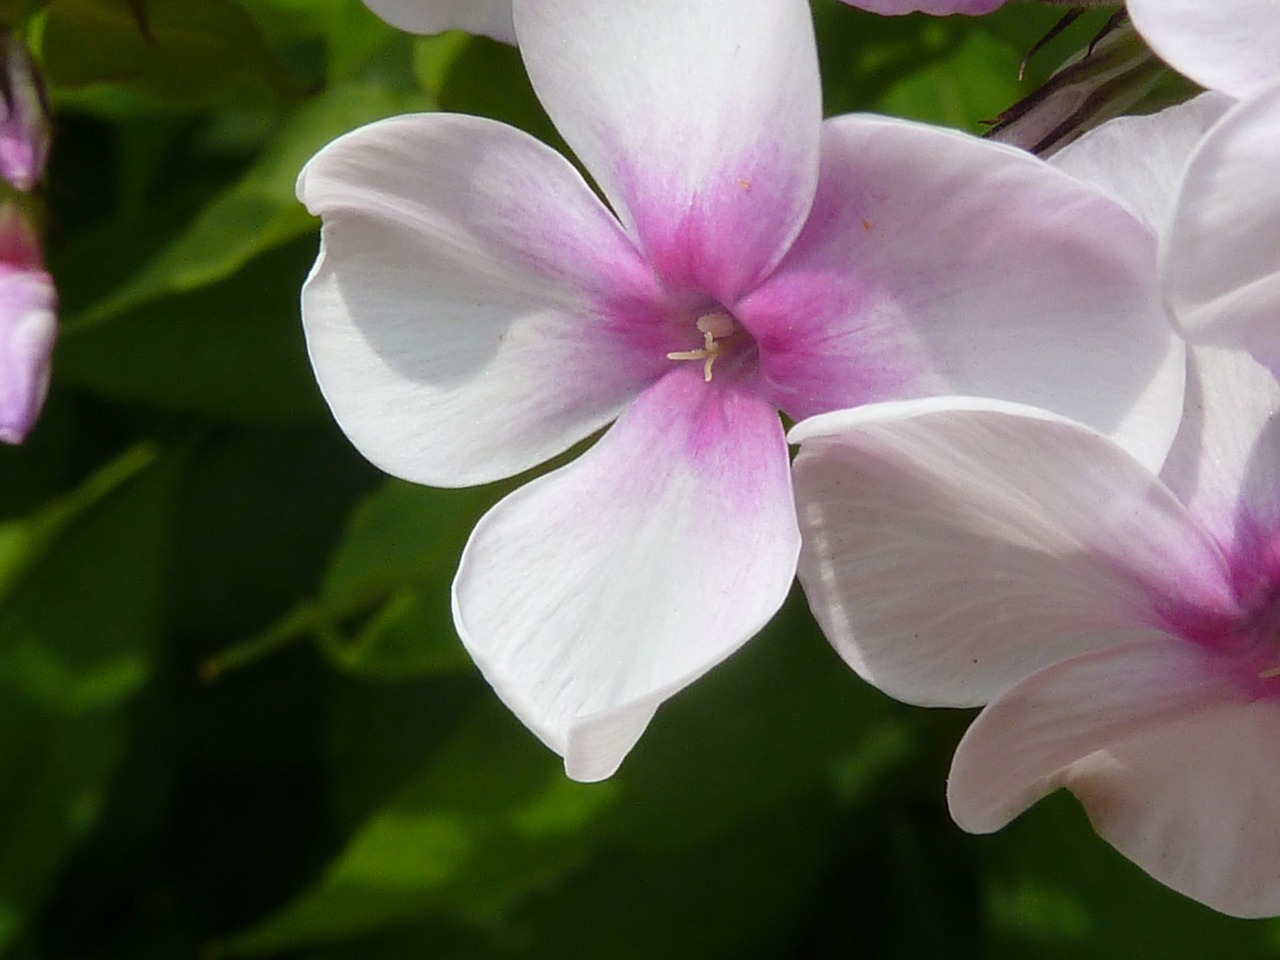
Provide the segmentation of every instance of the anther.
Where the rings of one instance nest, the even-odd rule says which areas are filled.
[[[700,360],[704,362],[704,382],[711,382],[714,362],[723,349],[725,340],[733,336],[736,331],[736,323],[727,313],[718,310],[700,316],[695,325],[697,329],[704,337],[704,347],[696,350],[671,352],[666,355],[670,360]]]

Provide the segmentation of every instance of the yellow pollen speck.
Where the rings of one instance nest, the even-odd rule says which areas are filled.
[[[714,362],[724,348],[723,341],[733,336],[736,331],[736,325],[732,317],[722,311],[713,311],[699,317],[695,325],[704,338],[704,346],[697,350],[669,352],[666,356],[672,360],[699,360],[704,362],[704,381],[709,383],[712,379]]]
[[[1280,677],[1280,666],[1275,666],[1259,672],[1258,677],[1261,679],[1271,679],[1276,677]]]

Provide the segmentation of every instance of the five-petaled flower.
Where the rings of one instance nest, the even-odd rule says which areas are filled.
[[[490,120],[450,115],[405,116],[371,125],[330,143],[301,173],[298,194],[323,219],[322,252],[303,294],[304,322],[315,373],[340,425],[365,456],[390,473],[425,484],[460,487],[518,474],[616,422],[581,458],[521,487],[483,517],[467,545],[454,586],[454,619],[464,643],[504,702],[584,780],[610,775],[664,700],[731,653],[766,623],[788,594],[800,545],[780,409],[795,419],[878,400],[956,392],[987,394],[1047,406],[1106,431],[1154,466],[1162,461],[1177,424],[1185,375],[1182,348],[1163,318],[1149,273],[1154,241],[1142,224],[1103,194],[1017,151],[957,133],[871,116],[822,121],[816,52],[805,0],[516,0],[514,24],[530,78],[550,116],[604,196],[604,203],[568,160],[521,132]]]
[[[976,832],[996,830],[1048,792],[1064,786],[1079,798],[1100,834],[1159,880],[1224,912],[1248,917],[1280,914],[1280,758],[1274,736],[1280,721],[1280,383],[1238,345],[1197,348],[1190,356],[1186,413],[1168,460],[1158,477],[1091,429],[1033,409],[980,399],[948,408],[946,400],[911,401],[825,415],[796,426],[795,480],[805,540],[799,575],[826,633],[858,673],[898,698],[925,705],[987,705],[960,743],[952,767],[947,796],[957,823]],[[1161,266],[1167,301],[1183,324],[1198,325],[1208,310],[1221,341],[1237,333],[1261,356],[1279,357],[1275,285],[1256,279],[1280,274],[1280,246],[1248,250],[1241,244],[1268,214],[1274,230],[1273,172],[1280,161],[1280,96],[1273,92],[1234,107],[1215,94],[1152,118],[1116,120],[1060,155],[1066,169],[1107,182],[1152,224],[1162,224]],[[1244,218],[1237,233],[1223,221],[1234,210]],[[1191,239],[1202,262],[1188,275]],[[1204,255],[1215,237],[1224,248]]]

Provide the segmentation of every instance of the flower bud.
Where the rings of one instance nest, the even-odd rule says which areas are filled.
[[[56,294],[52,279],[44,267],[39,241],[34,231],[15,204],[0,208],[0,441],[15,444],[22,442],[36,421],[48,389],[52,349],[56,335]]]
[[[15,188],[24,192],[30,190],[41,178],[50,148],[51,133],[49,112],[42,79],[24,41],[12,33],[0,37],[0,176]]]

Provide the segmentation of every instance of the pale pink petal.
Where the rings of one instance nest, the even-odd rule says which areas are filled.
[[[524,134],[486,119],[418,114],[379,122],[342,137],[313,157],[299,178],[299,197],[324,220],[321,255],[303,291],[303,317],[310,355],[323,391],[340,425],[365,456],[388,472],[417,482],[448,486],[486,482],[533,466],[611,421],[630,397],[669,365],[661,348],[645,344],[663,309],[655,280],[609,213],[563,157]]]
[[[780,406],[796,418],[878,399],[893,399],[929,393],[967,393],[1033,404],[1079,420],[1111,436],[1152,468],[1161,464],[1178,425],[1184,381],[1184,347],[1169,325],[1154,282],[1153,233],[1109,197],[1019,151],[962,134],[891,119],[860,116],[834,119],[824,126],[822,181],[806,228],[774,275],[734,309],[761,345],[762,369]]]
[[[800,229],[812,199],[817,176],[821,104],[816,51],[808,3],[796,0],[517,0],[515,8],[520,44],[531,79],[550,116],[668,284],[675,288],[695,288],[727,305],[771,270]]]
[[[598,444],[575,462],[523,487],[502,501],[477,525],[464,554],[454,589],[455,621],[464,643],[501,698],[550,747],[563,755],[569,776],[590,781],[610,776],[643,731],[660,703],[733,652],[763,626],[782,603],[792,581],[799,547],[785,443],[776,412],[755,398],[702,381],[701,371],[687,364],[676,369],[644,392]]]
[[[1224,913],[1248,918],[1280,915],[1280,755],[1274,739],[1280,724],[1280,705],[1273,697],[1244,702],[1229,697],[1217,699],[1205,690],[1204,702],[1194,703],[1195,718],[1153,729],[1074,764],[1063,782],[1082,802],[1097,832],[1159,881]]]
[[[392,25],[410,32],[432,34],[453,29],[459,29],[511,43],[515,42],[511,0],[365,0],[366,5],[375,13]]]
[[[1101,751],[1111,752],[1161,729],[1186,728],[1200,715],[1228,705],[1242,705],[1241,687],[1204,650],[1169,637],[1097,651],[1046,668],[1006,692],[985,708],[966,733],[956,751],[948,783],[948,798],[953,818],[968,831],[982,833],[996,831],[1043,796],[1083,775],[1096,774],[1107,759],[1096,755]],[[1208,758],[1189,751],[1182,776],[1172,776],[1153,790],[1177,792]]]
[[[1280,369],[1280,176],[1280,85],[1273,85],[1260,95],[1238,105],[1215,126],[1189,161],[1166,245],[1162,248],[1160,268],[1167,299],[1176,319],[1193,339],[1247,347],[1275,369]],[[1279,12],[1272,5],[1271,18],[1280,26]]]
[[[1054,166],[1103,190],[1123,203],[1145,223],[1159,233],[1171,222],[1175,200],[1188,159],[1208,130],[1236,101],[1222,94],[1207,92],[1189,101],[1148,116],[1126,116],[1109,121],[1053,155],[1049,162]]]
[[[803,540],[799,574],[814,614],[838,652],[859,674],[897,699],[927,705],[979,705],[1044,666],[1075,654],[1154,634],[1190,609],[1196,618],[1229,617],[1238,612],[1226,564],[1215,546],[1158,479],[1112,443],[1084,427],[1031,408],[975,399],[940,398],[876,405],[821,416],[795,426],[790,439],[801,446],[793,467]]]
[[[1251,557],[1266,563],[1266,543],[1280,527],[1280,385],[1272,374],[1241,349],[1193,347],[1188,354],[1188,388],[1184,419],[1161,476],[1203,527],[1213,535],[1228,556],[1241,560]]]
[[[899,15],[920,12],[936,15],[965,14],[970,15],[979,15],[991,12],[1004,4],[1007,0],[842,0],[848,4],[875,13],[886,15]]]
[[[56,311],[56,292],[50,275],[42,270],[0,267],[0,442],[12,444],[21,443],[35,424],[49,387],[52,353],[57,330]]]
[[[1127,0],[1127,10],[1134,25],[1154,50],[1173,67],[1203,86],[1239,97],[1252,93],[1280,74],[1276,52],[1280,47],[1280,22],[1274,0]]]

